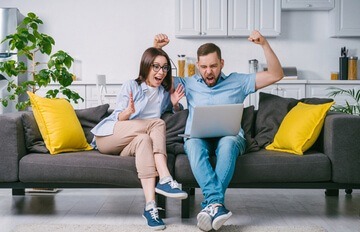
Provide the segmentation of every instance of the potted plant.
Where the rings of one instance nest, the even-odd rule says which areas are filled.
[[[51,55],[53,45],[55,45],[54,39],[50,36],[39,31],[39,26],[44,22],[35,14],[30,12],[18,26],[15,33],[6,36],[1,43],[8,42],[11,50],[17,50],[19,57],[23,56],[25,61],[17,61],[11,60],[0,63],[0,71],[6,73],[9,77],[13,76],[26,75],[28,76],[27,80],[21,83],[17,83],[14,81],[9,81],[7,88],[9,95],[0,99],[2,105],[6,107],[9,101],[13,101],[28,91],[32,91],[34,93],[41,88],[46,86],[52,82],[59,84],[59,87],[46,91],[46,98],[56,98],[61,93],[67,100],[71,100],[77,104],[80,99],[84,101],[82,97],[77,93],[67,88],[72,84],[74,75],[68,71],[73,62],[73,58],[65,52],[60,50]],[[30,106],[30,101],[26,98],[27,100],[19,102],[15,105],[18,110],[23,110]],[[48,59],[48,62],[41,62],[38,60],[40,53],[43,59]]]
[[[354,104],[350,104],[346,99],[346,105],[333,105],[331,109],[332,111],[339,112],[356,115],[360,116],[360,89],[356,90],[354,88],[352,89],[344,89],[336,87],[330,87],[327,89],[332,90],[328,93],[329,97],[335,97],[339,95],[344,95],[348,96],[354,100],[355,102]]]

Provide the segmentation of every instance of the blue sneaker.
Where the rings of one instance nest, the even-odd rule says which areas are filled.
[[[167,197],[175,198],[180,199],[186,199],[188,196],[188,194],[180,189],[179,185],[175,180],[171,180],[163,184],[160,184],[160,182],[156,185],[155,192],[159,194],[163,195]]]
[[[145,209],[144,212],[142,216],[146,219],[147,223],[147,225],[151,228],[155,230],[164,230],[166,226],[165,225],[163,221],[159,216],[158,211],[159,208],[155,207],[154,207],[147,211]]]
[[[212,207],[213,209],[210,214],[212,217],[212,227],[214,230],[218,230],[232,215],[231,211],[227,210],[224,205],[220,204],[213,204]]]

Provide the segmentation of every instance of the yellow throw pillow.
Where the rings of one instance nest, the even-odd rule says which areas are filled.
[[[289,111],[283,120],[274,138],[274,141],[266,147],[267,150],[271,150],[291,153],[301,155],[313,145],[317,139],[320,133],[324,123],[325,117],[333,102],[322,104],[317,105],[307,104],[299,102],[296,106]]]
[[[92,148],[87,142],[84,132],[73,108],[67,100],[63,99],[51,99],[39,97],[31,92],[27,92],[29,96],[34,116],[46,146],[50,153],[51,154],[57,154],[63,152],[68,152],[86,150],[91,150]]]

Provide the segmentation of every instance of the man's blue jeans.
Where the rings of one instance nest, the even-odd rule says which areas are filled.
[[[201,203],[203,208],[209,204],[216,203],[224,204],[224,200],[225,192],[233,176],[234,171],[237,158],[239,155],[244,153],[246,146],[245,139],[239,135],[235,136],[227,136],[219,138],[201,139],[195,138],[187,139],[184,145],[185,151],[187,155],[194,175],[204,195],[204,201]],[[216,159],[215,170],[210,163],[210,156],[216,155]]]

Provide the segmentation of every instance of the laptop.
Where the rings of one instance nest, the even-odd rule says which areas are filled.
[[[193,121],[191,127],[190,134],[179,134],[179,136],[187,138],[207,138],[220,137],[232,135],[237,135],[241,128],[241,122],[243,113],[244,105],[242,104],[228,104],[224,105],[216,105],[200,106],[194,107],[193,117]]]

